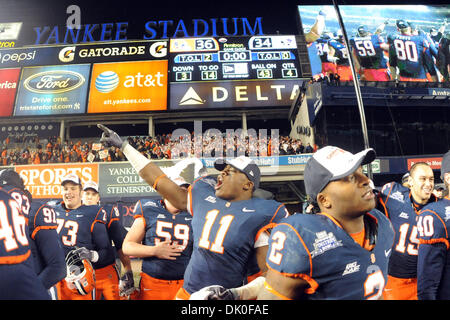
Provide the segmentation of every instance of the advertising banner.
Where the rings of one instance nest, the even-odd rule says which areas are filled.
[[[142,179],[136,171],[130,164],[129,162],[122,162],[120,163],[103,163],[99,168],[99,193],[102,198],[115,198],[117,199],[129,197],[139,197],[158,196],[158,193]],[[162,168],[174,165],[176,162],[168,161],[158,161],[158,166]]]
[[[442,158],[443,157],[438,157],[434,158],[408,158],[407,161],[407,167],[409,171],[413,165],[419,162],[424,162],[428,164],[431,168],[431,169],[436,170],[441,168]]]
[[[6,45],[0,46],[0,68],[6,68],[24,66],[37,66],[67,64],[76,64],[129,61],[154,60],[167,59],[168,53],[168,40],[152,40],[150,41],[132,41],[108,43],[97,43],[74,45],[58,45],[41,47],[33,46],[27,47],[7,48]]]
[[[125,62],[119,63],[110,63],[94,64],[92,73],[88,109],[88,113],[132,112],[137,111],[167,110],[167,77],[168,63],[166,59],[160,61]]]
[[[171,83],[170,98],[170,109],[175,110],[191,109],[214,108],[251,107],[282,106],[290,106],[294,100],[302,84],[302,80],[272,80],[252,81],[244,80],[238,81],[221,81],[182,83]]]
[[[62,189],[61,182],[64,176],[70,173],[78,175],[83,183],[90,180],[97,181],[99,180],[98,164],[71,163],[69,164],[49,164],[16,166],[15,170],[19,173],[23,180],[26,187],[30,192],[34,198],[60,198]]]
[[[20,72],[20,68],[15,68],[13,69],[6,69],[0,70],[0,117],[8,117],[12,115],[14,103]]]
[[[46,115],[73,114],[85,113],[86,108],[87,92],[90,66],[88,63],[83,65],[52,66],[42,67],[28,67],[23,69],[17,96],[14,113],[15,116]]]

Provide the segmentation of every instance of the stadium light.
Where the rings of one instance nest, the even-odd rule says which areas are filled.
[[[364,106],[362,98],[360,86],[355,69],[353,59],[351,53],[348,39],[347,34],[337,2],[337,0],[333,0],[333,4],[335,9],[340,27],[341,28],[345,44],[348,54],[348,58],[352,73],[355,90],[360,116],[362,128],[365,149],[370,148],[369,144],[368,133],[365,115]],[[370,179],[373,180],[373,176],[372,171],[370,163],[367,167],[367,174]]]

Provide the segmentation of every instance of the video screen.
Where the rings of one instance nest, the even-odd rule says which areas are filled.
[[[339,8],[349,41],[350,53],[353,57],[356,73],[360,80],[369,81],[396,81],[429,82],[449,82],[450,60],[450,27],[447,22],[450,18],[450,6],[404,5],[343,5]],[[326,77],[343,81],[352,81],[353,77],[349,62],[347,49],[334,6],[314,6],[306,5],[298,7],[302,28],[307,44],[313,78],[317,80]]]

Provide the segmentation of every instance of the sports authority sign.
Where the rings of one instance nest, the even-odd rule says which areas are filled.
[[[175,110],[191,109],[214,108],[247,107],[257,107],[290,106],[295,98],[302,84],[302,80],[268,80],[254,81],[248,80],[236,81],[224,81],[181,83],[171,83],[170,92],[170,109]]]
[[[70,173],[78,175],[83,183],[90,180],[97,181],[99,177],[98,172],[98,164],[69,163],[71,164],[32,165],[16,166],[15,170],[17,171],[24,181],[25,186],[30,192],[34,198],[41,198],[46,199],[57,198],[61,198],[62,194],[61,193],[62,188],[61,183],[63,177]]]

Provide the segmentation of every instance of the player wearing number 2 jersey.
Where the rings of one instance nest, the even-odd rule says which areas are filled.
[[[269,270],[264,284],[258,295],[258,299],[380,299],[387,277],[387,267],[394,235],[390,222],[382,213],[375,209],[375,196],[368,179],[362,172],[361,165],[371,163],[376,157],[374,149],[367,149],[356,154],[331,146],[319,149],[307,163],[304,172],[306,192],[309,198],[321,209],[319,214],[296,214],[287,218],[272,230],[267,259]]]
[[[417,300],[417,259],[419,239],[418,239],[416,223],[419,210],[427,203],[436,201],[436,197],[432,194],[434,183],[434,178],[432,169],[425,163],[420,162],[413,165],[410,170],[410,174],[408,181],[410,189],[402,186],[401,184],[394,182],[384,185],[379,196],[379,209],[382,210],[391,221],[396,233],[391,257],[389,263],[389,279],[385,289],[384,296],[386,300]]]
[[[430,45],[427,39],[420,35],[412,35],[411,28],[408,23],[402,20],[397,20],[396,25],[401,34],[391,35],[388,36],[389,50],[389,61],[391,73],[394,80],[397,79],[401,81],[416,81],[420,82],[433,81],[437,81],[436,74],[434,67],[434,63],[429,49]]]

